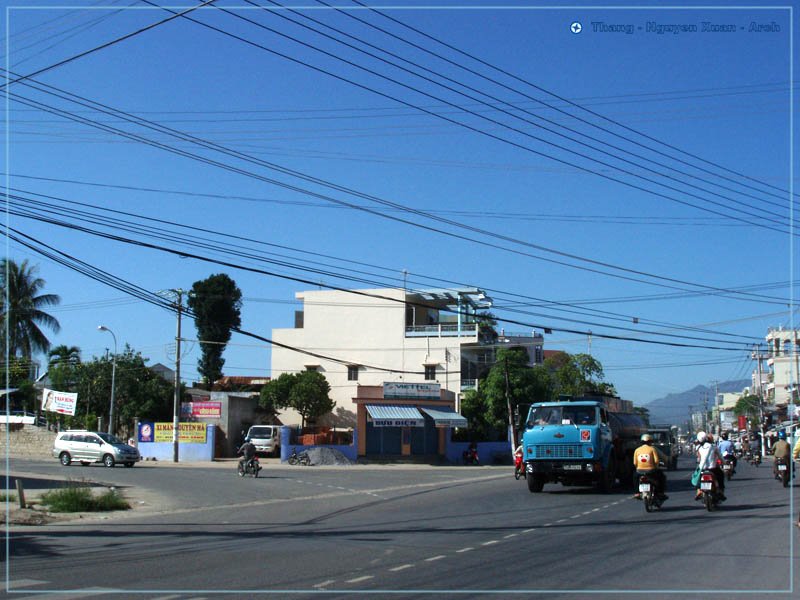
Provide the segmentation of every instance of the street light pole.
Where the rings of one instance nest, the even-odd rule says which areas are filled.
[[[110,332],[114,341],[114,354],[112,360],[112,373],[111,390],[110,401],[109,418],[108,429],[107,431],[109,435],[113,435],[113,422],[115,398],[115,376],[116,366],[117,344],[116,337],[112,330],[103,325],[99,325],[97,330]]]

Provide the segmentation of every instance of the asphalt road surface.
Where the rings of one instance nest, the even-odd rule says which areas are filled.
[[[689,482],[690,460],[683,460],[678,471],[668,472],[668,500],[660,512],[648,514],[629,490],[616,489],[607,494],[548,483],[542,494],[530,494],[524,480],[515,481],[512,467],[292,467],[267,464],[258,479],[237,477],[234,464],[206,466],[140,465],[132,469],[92,467],[60,467],[56,461],[12,461],[11,470],[48,476],[65,475],[119,486],[135,501],[136,509],[122,515],[89,518],[41,527],[12,527],[7,530],[8,561],[4,560],[9,596],[21,598],[154,598],[169,600],[210,598],[225,593],[227,598],[325,598],[382,597],[428,598],[452,595],[460,598],[499,597],[584,598],[720,598],[724,597],[787,598],[798,597],[797,516],[796,487],[784,488],[772,478],[769,463],[757,468],[742,463],[726,491],[729,500],[711,514],[695,501]]]

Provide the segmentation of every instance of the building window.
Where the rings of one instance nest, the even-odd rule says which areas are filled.
[[[307,371],[318,371],[318,369],[319,365],[305,365],[306,372]]]
[[[348,365],[348,372],[347,377],[348,381],[357,381],[358,379],[358,375],[359,367],[350,365],[349,367]]]
[[[424,380],[436,380],[436,365],[424,365]]]

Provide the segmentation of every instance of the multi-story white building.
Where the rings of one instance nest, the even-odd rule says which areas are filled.
[[[798,353],[800,341],[800,330],[785,330],[781,328],[770,328],[766,337],[768,347],[767,362],[769,369],[765,392],[765,398],[770,404],[779,405],[787,405],[791,400],[793,392],[796,399],[797,395],[797,384],[800,377],[800,357]]]
[[[491,300],[479,289],[471,288],[416,291],[390,288],[346,291],[306,291],[297,293],[296,298],[303,301],[303,308],[296,312],[294,328],[273,329],[271,373],[273,380],[283,373],[294,373],[304,370],[317,370],[325,376],[331,387],[331,397],[337,404],[336,414],[341,418],[342,410],[352,411],[359,386],[382,386],[385,382],[435,383],[455,394],[456,404],[463,389],[474,388],[493,362],[496,350],[501,345],[525,346],[528,350],[531,364],[543,362],[542,334],[521,335],[495,331],[482,315],[492,306]],[[286,423],[289,416],[282,413],[280,419]]]

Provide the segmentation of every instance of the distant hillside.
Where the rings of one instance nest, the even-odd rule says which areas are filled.
[[[670,394],[664,397],[656,399],[644,405],[650,412],[650,422],[655,423],[683,424],[687,421],[690,406],[697,407],[702,405],[704,397],[708,398],[710,411],[713,405],[715,391],[713,387],[699,385],[691,389],[680,393]],[[751,385],[751,380],[728,381],[718,384],[717,389],[720,393],[739,392]]]

